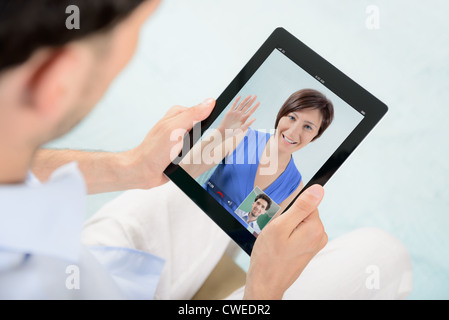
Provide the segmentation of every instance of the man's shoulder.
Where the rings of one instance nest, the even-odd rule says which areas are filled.
[[[243,217],[248,215],[248,212],[247,212],[243,210],[238,208],[238,210],[237,208],[234,212],[240,217],[243,218]]]

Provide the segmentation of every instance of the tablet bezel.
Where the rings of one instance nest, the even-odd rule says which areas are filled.
[[[388,108],[385,104],[371,94],[283,28],[279,27],[273,32],[217,99],[215,108],[209,117],[200,123],[196,124],[196,129],[189,132],[201,131],[201,137],[235,97],[240,90],[274,50],[278,50],[327,88],[364,116],[362,120],[351,133],[304,187],[302,191],[314,184],[326,185],[326,183],[387,112]],[[193,178],[178,165],[171,163],[163,173],[171,180],[188,196],[227,234],[250,256],[256,237],[252,234],[224,208]],[[199,137],[195,137],[191,134],[187,134],[184,141],[185,146],[189,151]],[[294,200],[284,209],[286,210],[291,206]]]

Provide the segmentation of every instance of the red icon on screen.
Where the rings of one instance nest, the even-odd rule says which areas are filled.
[[[223,194],[219,191],[216,192],[223,198]]]

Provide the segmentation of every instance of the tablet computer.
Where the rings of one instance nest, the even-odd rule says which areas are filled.
[[[387,106],[283,28],[277,28],[268,38],[217,99],[215,108],[208,118],[194,126],[190,132],[184,133],[184,145],[182,151],[166,169],[165,174],[182,190],[223,230],[245,251],[250,255],[256,238],[275,214],[287,210],[302,191],[314,184],[324,185],[387,112]]]

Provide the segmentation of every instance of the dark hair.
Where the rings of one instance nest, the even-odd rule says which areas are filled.
[[[38,49],[42,47],[60,47],[70,42],[98,32],[107,30],[127,16],[140,4],[147,0],[0,0],[0,72],[7,68],[23,63]],[[65,20],[71,15],[66,13],[66,8],[71,5],[75,5],[79,8],[80,16],[80,29],[67,29]]]
[[[262,199],[266,201],[267,203],[266,211],[268,211],[271,206],[271,202],[272,202],[270,198],[266,194],[262,193],[257,195],[254,201],[255,203],[258,199]]]
[[[321,112],[322,116],[322,122],[320,127],[318,133],[312,140],[313,141],[321,136],[323,132],[327,129],[332,122],[334,117],[334,110],[332,102],[328,99],[327,99],[325,95],[318,91],[313,89],[303,89],[293,93],[284,103],[280,109],[276,118],[275,125],[276,129],[281,118],[287,115],[291,112],[298,111],[304,109],[317,109]]]

